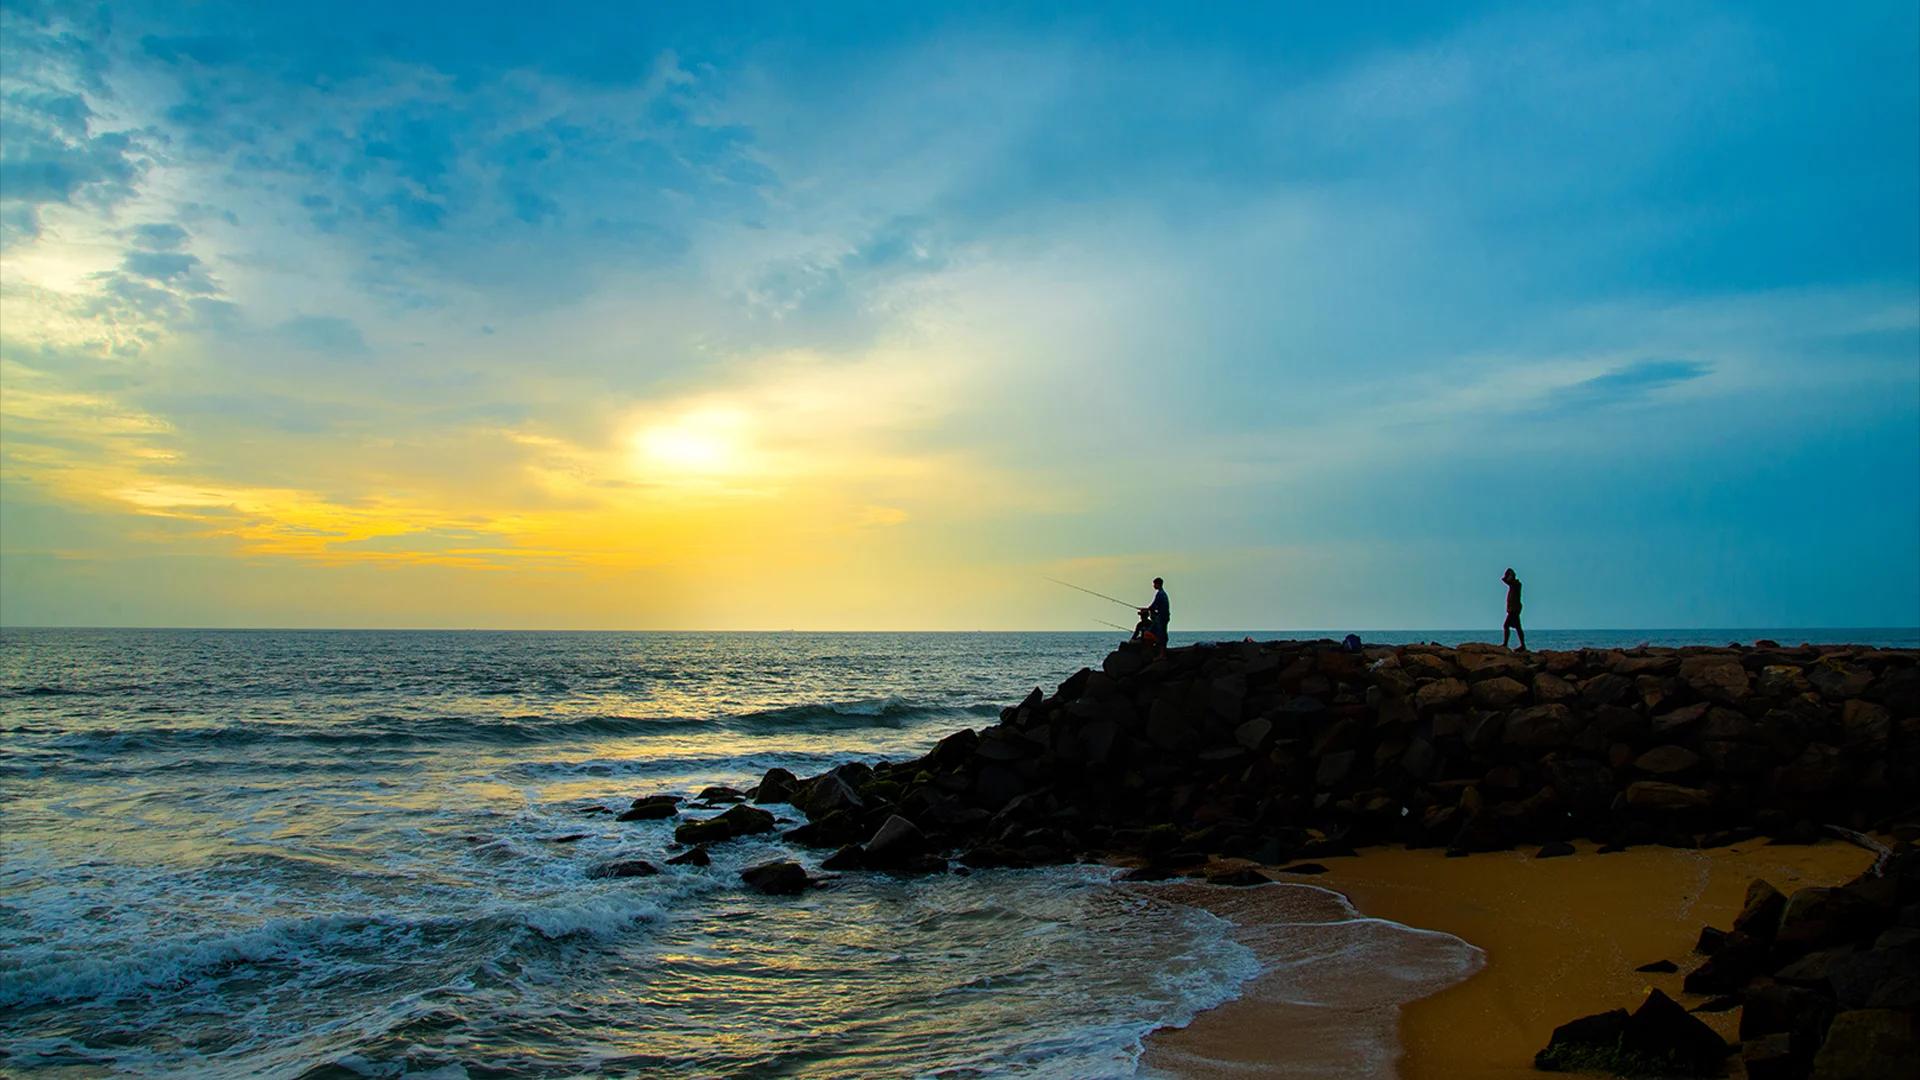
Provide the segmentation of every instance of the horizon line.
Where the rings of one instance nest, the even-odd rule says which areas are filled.
[[[305,626],[138,624],[0,624],[0,632],[32,630],[132,630],[163,631],[465,633],[503,633],[794,634],[1111,634],[1117,630],[1026,628],[927,629],[875,628],[848,629],[770,628],[521,627],[459,626],[371,626],[321,625]],[[1604,626],[1533,627],[1531,633],[1603,632],[1682,633],[1773,631],[1798,633],[1841,630],[1890,631],[1920,634],[1920,625],[1902,626],[1843,625],[1797,626],[1783,625],[1709,626]],[[1261,628],[1227,627],[1172,631],[1181,634],[1228,634],[1381,633],[1385,634],[1494,632],[1500,627],[1465,626],[1461,627],[1381,627],[1343,628],[1329,627]]]

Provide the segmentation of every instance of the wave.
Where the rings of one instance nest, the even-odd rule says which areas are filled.
[[[575,740],[585,737],[618,738],[665,734],[703,734],[718,728],[744,734],[766,731],[838,731],[880,727],[906,727],[917,721],[992,716],[999,711],[993,704],[944,705],[890,697],[780,706],[706,719],[599,714],[560,716],[525,714],[499,717],[378,715],[326,726],[278,722],[220,725],[81,729],[55,735],[41,744],[47,748],[110,753],[249,746],[264,743],[298,743],[306,745],[399,748],[466,742],[500,745],[526,745]]]
[[[123,956],[95,947],[82,952],[45,946],[14,950],[0,970],[0,1010],[111,1001],[185,988],[271,967],[294,979],[322,980],[378,966],[426,947],[438,951],[460,941],[489,954],[522,942],[555,943],[578,937],[604,939],[626,932],[636,924],[664,919],[669,909],[659,891],[612,887],[595,890],[582,889],[558,902],[553,899],[493,907],[465,915],[425,916],[334,914],[273,918],[247,929],[162,944]]]

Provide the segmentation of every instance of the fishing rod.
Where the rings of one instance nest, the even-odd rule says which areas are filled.
[[[1138,606],[1122,600],[1051,577],[1045,577],[1045,580],[1110,601],[1137,612],[1141,610]]]

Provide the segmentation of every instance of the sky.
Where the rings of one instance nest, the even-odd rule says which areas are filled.
[[[1512,565],[1539,628],[1920,626],[1920,8],[1913,4],[1279,5],[605,5],[118,2],[0,1],[0,624],[81,625],[750,629],[1096,629],[1128,612],[1045,581],[1052,576],[1145,604],[1153,575],[1167,578],[1176,628],[1497,628]]]

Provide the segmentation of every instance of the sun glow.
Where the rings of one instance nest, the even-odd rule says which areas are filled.
[[[638,463],[645,471],[683,476],[715,476],[740,472],[746,463],[746,417],[736,409],[705,409],[684,414],[674,419],[645,427],[632,437]]]

